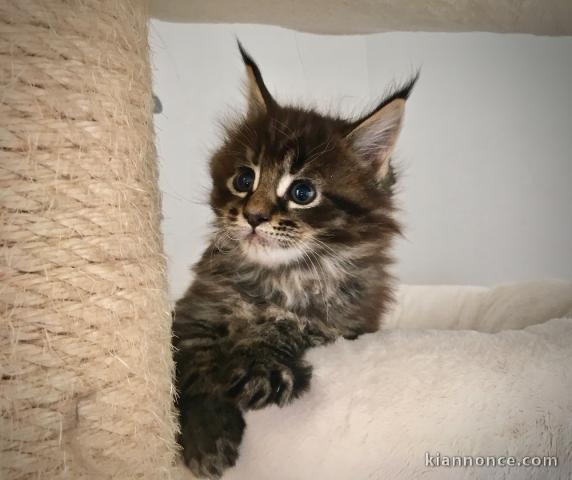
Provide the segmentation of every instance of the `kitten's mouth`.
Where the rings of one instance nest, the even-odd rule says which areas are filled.
[[[267,247],[276,247],[279,245],[274,245],[275,242],[273,242],[263,234],[260,232],[256,232],[255,230],[251,230],[245,237],[244,240],[247,244],[247,245]]]
[[[263,265],[274,266],[286,264],[297,259],[300,255],[300,251],[285,244],[279,241],[279,239],[271,236],[261,231],[255,231],[251,230],[242,237],[240,243],[240,247],[244,255],[251,260]]]

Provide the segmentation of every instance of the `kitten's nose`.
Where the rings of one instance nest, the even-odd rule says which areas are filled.
[[[270,216],[266,213],[262,212],[244,212],[244,215],[247,221],[253,228],[254,229],[259,225],[270,220]]]

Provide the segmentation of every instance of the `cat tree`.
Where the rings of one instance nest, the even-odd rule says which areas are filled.
[[[171,409],[170,319],[160,232],[160,204],[152,122],[151,74],[148,58],[147,15],[140,0],[9,0],[0,2],[0,192],[2,259],[0,362],[1,370],[0,479],[72,478],[167,479],[174,455],[174,419]]]

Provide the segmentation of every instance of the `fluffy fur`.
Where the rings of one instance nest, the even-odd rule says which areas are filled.
[[[389,315],[388,322],[396,328],[365,336],[353,342],[339,342],[310,351],[306,358],[314,367],[314,377],[311,391],[286,409],[271,408],[246,414],[248,425],[238,465],[223,476],[224,480],[274,479],[279,480],[415,479],[556,480],[571,478],[572,472],[572,333],[572,283],[535,283],[494,288],[441,286],[403,287],[398,292],[397,308]],[[444,455],[501,456],[558,456],[558,467],[482,467],[462,468],[425,466],[425,453]],[[416,330],[410,328],[480,328],[496,334],[465,330]]]
[[[343,337],[354,339],[361,334],[375,331],[392,298],[391,278],[385,270],[390,261],[388,249],[399,228],[394,216],[392,188],[395,178],[389,161],[401,126],[405,103],[415,79],[382,100],[375,109],[358,119],[351,120],[321,115],[314,111],[278,105],[264,84],[260,71],[250,56],[240,48],[248,76],[249,108],[246,117],[229,128],[223,145],[210,161],[213,184],[210,200],[215,215],[213,240],[194,269],[195,279],[183,298],[177,302],[173,324],[178,400],[181,422],[181,438],[185,461],[196,475],[216,478],[236,461],[245,424],[241,412],[274,404],[282,407],[308,390],[312,368],[301,358],[307,349]]]

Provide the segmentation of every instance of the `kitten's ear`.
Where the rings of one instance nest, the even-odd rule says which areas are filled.
[[[246,68],[247,76],[247,90],[248,112],[249,116],[267,112],[277,105],[264,83],[260,70],[252,58],[243,47],[241,43],[237,40],[239,50]]]
[[[350,132],[346,137],[359,157],[374,168],[377,181],[382,181],[390,171],[390,159],[400,132],[406,101],[418,76],[415,76],[411,81],[384,100],[370,113],[353,124]]]

